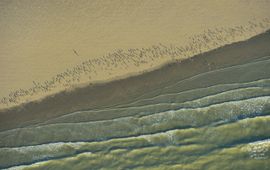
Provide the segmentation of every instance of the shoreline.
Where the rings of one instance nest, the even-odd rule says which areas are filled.
[[[74,111],[92,109],[99,109],[132,102],[141,96],[149,91],[160,88],[186,78],[209,71],[244,63],[265,56],[270,55],[270,51],[269,47],[270,41],[270,31],[268,31],[253,37],[248,40],[234,43],[206,52],[184,60],[178,63],[170,63],[152,71],[143,73],[104,83],[94,84],[89,86],[76,88],[70,91],[64,91],[51,96],[45,97],[44,100],[31,102],[3,110],[0,110],[0,131],[27,126],[42,122]]]
[[[250,38],[266,31],[270,22],[270,19],[265,19],[259,22],[255,21],[243,26],[237,26],[225,28],[219,28],[205,30],[188,38],[189,40],[183,46],[175,44],[161,44],[161,43],[144,48],[119,49],[98,58],[86,60],[79,64],[62,72],[60,72],[49,79],[40,82],[38,81],[32,81],[32,85],[27,88],[22,88],[12,91],[7,96],[0,98],[0,110],[8,109],[14,107],[27,103],[40,101],[49,96],[51,96],[64,91],[71,91],[79,87],[79,88],[93,84],[102,84],[117,80],[124,79],[129,77],[136,76],[159,69],[166,65],[179,61],[179,62],[197,55],[216,49],[225,45],[247,40]]]

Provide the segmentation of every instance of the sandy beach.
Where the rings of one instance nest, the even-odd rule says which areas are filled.
[[[270,28],[270,16],[268,11],[269,1],[222,1],[216,2],[211,0],[202,2],[196,1],[147,1],[129,1],[123,2],[97,1],[89,2],[82,0],[80,1],[40,2],[30,1],[25,2],[15,1],[2,1],[0,5],[1,28],[0,67],[1,71],[0,82],[0,108],[7,108],[32,101],[36,101],[64,90],[69,90],[79,86],[86,86],[90,83],[97,83],[106,82],[154,70],[168,63],[185,59],[204,52],[235,42],[244,40],[263,32]]]

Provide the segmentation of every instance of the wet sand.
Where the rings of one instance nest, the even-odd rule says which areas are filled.
[[[235,65],[243,64],[259,58],[270,55],[270,31],[267,32],[254,37],[246,41],[234,43],[193,57],[178,63],[169,64],[159,69],[139,75],[103,84],[96,84],[85,87],[75,89],[71,91],[62,92],[52,96],[47,97],[41,101],[28,103],[23,105],[0,111],[0,131],[21,127],[29,126],[46,121],[47,120],[58,117],[62,115],[80,110],[91,110],[104,108],[108,108],[119,105],[119,107],[138,99],[143,95],[149,97],[156,95],[156,93],[148,93],[151,91],[162,88],[179,81],[205,72]],[[196,88],[203,87],[208,83],[207,80],[183,86],[181,90],[186,90]],[[91,120],[105,120],[117,117],[118,112],[114,114],[98,115],[93,116]],[[232,79],[238,79],[241,83],[241,77],[237,76]],[[216,81],[222,81],[222,77]]]

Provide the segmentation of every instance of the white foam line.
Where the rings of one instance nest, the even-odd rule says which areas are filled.
[[[39,124],[45,124],[50,122],[51,121],[67,117],[78,114],[83,113],[87,113],[91,112],[92,113],[96,113],[106,111],[116,111],[127,110],[132,109],[145,108],[153,106],[157,106],[165,104],[169,104],[171,105],[178,104],[182,104],[178,102],[176,104],[175,102],[169,103],[163,103],[159,102],[161,103],[149,104],[148,104],[141,106],[133,106],[122,108],[116,108],[106,109],[91,111],[92,110],[84,111],[78,111],[66,114],[53,119],[48,120]],[[239,85],[240,85],[239,83],[235,83],[233,84],[226,84],[211,86],[204,88],[200,88],[186,91],[177,93],[173,93],[164,95],[159,95],[162,96],[168,96],[179,95],[199,90],[204,90],[221,86]],[[246,83],[240,84],[244,87],[237,87],[234,89],[233,89],[219,93],[218,94],[220,94],[228,92],[235,90],[245,89],[248,88],[253,88],[260,87],[262,86],[243,86],[245,85],[251,84],[257,82],[269,81],[270,84],[270,79],[262,79],[262,80]],[[215,94],[211,95],[205,96],[184,102],[182,102],[183,104],[187,102],[191,102],[202,99],[206,97],[214,96],[217,95],[217,94]],[[38,123],[37,125],[39,125]]]
[[[153,114],[151,115],[146,115],[139,118],[135,118],[131,116],[120,118],[112,119],[108,120],[104,120],[85,122],[66,123],[55,123],[47,125],[44,125],[36,127],[29,127],[17,129],[9,130],[10,131],[1,132],[0,134],[4,135],[5,134],[9,135],[9,133],[10,133],[22,130],[29,130],[37,128],[46,128],[54,126],[60,126],[62,125],[66,127],[68,126],[77,125],[85,125],[97,123],[101,123],[119,121],[126,121],[126,119],[141,119],[146,117],[153,116]],[[154,115],[158,115],[167,113],[171,113],[172,111],[191,110],[196,110],[205,109],[209,108],[223,105],[232,103],[233,104],[237,102],[247,102],[251,100],[258,100],[258,99],[262,100],[266,100],[266,101],[270,100],[270,96],[264,96],[262,97],[257,97],[249,99],[234,101],[230,101],[217,104],[210,105],[205,107],[192,108],[187,109],[185,108],[177,110],[171,110],[163,112],[157,113]],[[6,137],[1,137],[4,138]]]

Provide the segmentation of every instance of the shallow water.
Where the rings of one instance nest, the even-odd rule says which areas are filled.
[[[63,116],[32,126],[4,131],[0,132],[0,167],[14,169],[134,169],[243,169],[270,169],[270,163],[270,68],[270,60],[268,56],[251,62],[205,73],[174,83],[160,89],[156,89],[138,98],[134,102],[100,110],[79,111],[72,113],[68,113]]]

